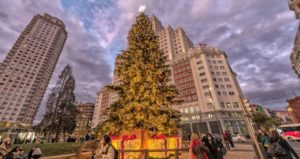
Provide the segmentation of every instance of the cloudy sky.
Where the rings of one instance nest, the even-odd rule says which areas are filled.
[[[300,95],[300,85],[299,81],[291,68],[291,64],[289,58],[298,25],[293,13],[288,8],[287,0],[274,0],[270,1],[254,0],[190,0],[186,1],[180,0],[34,0],[0,0],[0,61],[2,61],[20,33],[30,21],[35,14],[42,14],[46,12],[63,20],[67,26],[68,38],[49,86],[47,92],[53,87],[59,73],[67,63],[73,67],[76,84],[77,101],[90,102],[95,102],[96,92],[104,85],[111,81],[114,59],[119,52],[126,47],[126,39],[127,33],[135,19],[139,6],[143,4],[147,6],[146,13],[150,15],[156,15],[165,26],[182,27],[195,44],[200,42],[217,47],[226,52],[230,63],[236,73],[243,91],[252,103],[262,104],[275,109],[286,107],[286,97],[291,98],[295,94]],[[40,108],[38,118],[42,116],[44,109]]]

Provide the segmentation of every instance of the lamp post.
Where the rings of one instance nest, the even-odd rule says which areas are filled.
[[[247,99],[242,99],[240,95],[239,97],[240,103],[242,104],[242,108],[245,116],[245,123],[249,132],[249,134],[252,139],[254,143],[254,149],[257,150],[258,155],[257,153],[259,159],[264,159],[266,158],[261,148],[260,147],[260,146],[255,135],[255,131],[253,125],[252,126],[252,121],[251,114],[250,114],[248,109],[250,105],[249,104],[249,100]]]

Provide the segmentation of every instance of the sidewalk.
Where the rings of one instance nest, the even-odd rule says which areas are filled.
[[[227,151],[227,153],[224,157],[224,159],[254,159],[255,157],[256,156],[252,145],[248,144],[235,144],[236,149]],[[180,159],[188,159],[190,158],[190,154],[186,152],[181,155],[180,154]]]
[[[229,150],[225,156],[224,155],[224,159],[254,159],[256,155],[252,145],[248,144],[236,144],[236,149],[232,150]]]

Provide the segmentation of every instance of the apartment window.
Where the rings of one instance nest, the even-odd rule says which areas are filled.
[[[225,108],[225,103],[223,102],[220,103],[221,107],[221,108]]]
[[[203,76],[205,75],[205,72],[203,72],[198,75]]]
[[[232,92],[229,92],[229,95],[234,95],[234,92],[230,91]]]
[[[227,108],[231,108],[231,106],[230,102],[226,102],[226,106]]]
[[[218,81],[221,82],[224,80],[222,78],[218,78]]]
[[[222,60],[218,60],[218,64],[222,64],[223,63]]]
[[[220,75],[220,72],[216,72],[216,75]]]
[[[201,81],[202,83],[207,82],[207,79],[202,79]]]
[[[227,92],[223,92],[223,95],[226,96],[229,94]]]
[[[220,85],[220,88],[224,89],[226,87],[224,85]]]
[[[239,106],[237,102],[233,102],[233,107],[235,108],[239,108]]]
[[[216,82],[218,80],[216,78],[212,78],[214,79],[212,80]]]
[[[200,66],[199,68],[198,66],[198,70],[200,70],[204,69],[204,66]]]
[[[226,82],[229,82],[229,78],[224,78],[225,83]]]
[[[196,64],[200,65],[201,63],[202,65],[202,61],[197,61]]]
[[[211,60],[208,60],[208,64],[211,64]]]
[[[205,96],[210,96],[209,92],[205,92],[204,95]]]
[[[227,73],[226,72],[222,72],[222,75],[226,75]]]
[[[216,88],[219,88],[219,85],[215,85]]]
[[[213,108],[213,104],[211,103],[207,103],[207,107],[208,109],[212,109]]]
[[[214,75],[214,72],[211,72],[212,75]]]
[[[222,95],[221,92],[217,92],[217,94],[221,96]]]
[[[203,86],[203,89],[208,89],[209,87],[210,86],[207,85]]]
[[[226,85],[227,88],[232,88],[232,86],[230,85]]]
[[[224,66],[220,66],[221,71],[222,70],[226,68]]]

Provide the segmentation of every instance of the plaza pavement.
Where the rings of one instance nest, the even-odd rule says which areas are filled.
[[[227,151],[227,153],[224,157],[224,159],[255,159],[256,157],[254,150],[252,145],[248,144],[235,144],[236,149]],[[189,153],[186,152],[181,155],[180,154],[180,159],[189,159],[190,157]]]
[[[227,153],[224,157],[224,159],[256,159],[256,156],[252,145],[250,144],[235,144],[236,149],[227,151]],[[42,159],[69,159],[76,154],[67,154],[65,155],[56,156],[42,157]],[[185,152],[180,155],[179,159],[188,159],[190,158],[190,154],[187,152]],[[175,157],[174,157],[170,159],[175,159]]]

